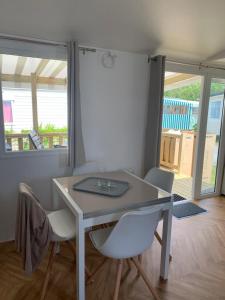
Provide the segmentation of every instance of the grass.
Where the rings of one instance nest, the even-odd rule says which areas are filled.
[[[211,177],[210,183],[213,185],[215,185],[216,177],[216,166],[212,166]]]
[[[67,129],[66,125],[65,127],[55,127],[55,125],[51,124],[46,124],[44,127],[41,123],[38,129],[38,132],[43,134],[46,133],[67,133]]]
[[[66,126],[64,127],[57,127],[53,124],[47,124],[43,126],[41,123],[38,128],[38,132],[39,134],[52,133],[67,133],[68,130]],[[22,131],[21,129],[21,133],[22,133],[26,134],[30,132],[32,130],[27,129],[23,129]],[[12,133],[14,132],[9,132]]]

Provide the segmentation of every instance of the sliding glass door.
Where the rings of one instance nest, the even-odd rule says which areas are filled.
[[[202,123],[201,138],[203,143],[199,150],[199,155],[202,160],[200,190],[197,189],[200,195],[196,195],[201,197],[200,198],[211,194],[215,194],[219,192],[222,178],[223,160],[223,139],[222,135],[224,122],[224,101],[225,79],[217,78],[210,78],[208,81],[208,92],[206,96],[205,104],[208,109],[202,119]]]
[[[193,174],[195,162],[195,154],[197,131],[197,127],[199,116],[200,101],[203,78],[202,76],[191,73],[181,72],[169,72],[165,71],[164,92],[163,110],[162,121],[161,147],[160,156],[160,167],[163,169],[174,173],[173,193],[181,196],[187,199],[191,199],[193,194],[193,188],[194,184],[193,179]]]
[[[173,188],[173,193],[179,194],[188,199],[199,199],[220,194],[224,169],[225,143],[224,101],[225,79],[225,71],[195,66],[167,63],[166,66],[166,73],[164,85],[164,99],[163,114],[160,161],[161,168],[175,172],[175,180]]]

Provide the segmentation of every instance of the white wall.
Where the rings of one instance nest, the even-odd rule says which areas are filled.
[[[141,172],[142,166],[144,135],[148,85],[148,68],[147,57],[143,55],[120,52],[114,52],[117,56],[115,65],[112,69],[104,68],[101,63],[101,57],[103,52],[99,51],[95,53],[80,54],[81,90],[81,98],[84,138],[87,159],[90,161],[96,161],[103,167],[107,169],[128,168],[132,168],[138,175]],[[19,182],[24,181],[31,184],[45,206],[49,206],[51,202],[51,177],[64,176],[72,172],[66,166],[66,154],[44,155],[36,155],[3,159],[5,158],[0,158],[0,241],[13,238],[14,234],[15,218],[17,194],[17,187]]]
[[[81,107],[82,111],[84,142],[88,161],[97,161],[100,168],[108,170],[122,168],[132,168],[137,174],[141,174],[142,165],[145,119],[147,103],[148,83],[148,71],[149,67],[146,55],[125,53],[125,52],[112,51],[112,55],[116,55],[115,64],[113,68],[105,68],[102,64],[102,56],[105,51],[97,51],[96,53],[88,52],[84,55],[80,52],[81,96]]]
[[[19,157],[0,159],[0,241],[3,241],[13,239],[14,235],[15,222],[18,182],[25,182],[31,185],[41,200],[42,204],[47,208],[50,208],[51,204],[51,177],[65,176],[70,174],[70,170],[66,167],[67,159],[67,155],[56,153],[51,155],[35,153],[36,155],[32,155],[25,157]]]

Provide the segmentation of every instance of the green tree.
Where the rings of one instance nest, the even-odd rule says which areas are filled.
[[[182,87],[167,91],[164,93],[164,97],[171,98],[175,98],[187,100],[198,101],[200,97],[201,89],[201,83],[198,81],[194,83],[183,87]],[[223,83],[212,82],[211,87],[211,95],[224,92],[225,84]]]

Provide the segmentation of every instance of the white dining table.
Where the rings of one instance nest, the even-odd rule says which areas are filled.
[[[62,177],[53,179],[53,206],[58,206],[59,202],[63,201],[73,214],[76,220],[76,269],[77,291],[77,300],[85,300],[85,233],[90,227],[118,220],[126,211],[138,209],[145,207],[149,207],[153,205],[159,205],[162,207],[163,215],[162,245],[161,252],[160,277],[165,280],[168,278],[169,261],[171,237],[172,218],[173,196],[170,194],[150,184],[133,174],[124,170],[119,171],[95,173],[78,176]],[[74,190],[73,185],[90,176],[93,177],[99,177],[108,179],[125,181],[129,183],[129,189],[125,194],[119,197],[111,197],[89,193]]]

